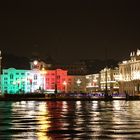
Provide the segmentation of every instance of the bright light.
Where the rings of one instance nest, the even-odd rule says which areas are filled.
[[[41,74],[46,74],[47,72],[44,67],[43,69],[42,67]]]
[[[14,80],[13,84],[16,85],[16,82]]]
[[[137,80],[140,79],[140,72],[136,71],[133,72],[133,77],[132,78],[133,80]]]
[[[123,64],[126,64],[127,62],[128,61],[123,61]]]
[[[33,65],[37,65],[38,63],[38,61],[36,59],[33,63],[35,64]]]
[[[66,80],[65,82],[64,80],[63,85],[66,86],[67,84]]]
[[[81,80],[79,78],[77,81],[77,84],[81,84]]]

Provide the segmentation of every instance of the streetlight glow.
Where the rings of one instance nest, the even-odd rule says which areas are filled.
[[[37,65],[38,63],[38,61],[36,59],[33,63],[35,64],[33,65]]]

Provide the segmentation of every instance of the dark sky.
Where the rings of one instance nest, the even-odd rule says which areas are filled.
[[[129,55],[130,51],[135,50],[140,47],[140,10],[138,1],[133,0],[129,2],[128,0],[109,0],[68,0],[63,1],[59,0],[47,0],[43,1],[39,0],[21,0],[13,1],[15,0],[11,0],[0,3],[0,49],[4,52],[15,53],[13,54],[24,56],[30,56],[33,52],[37,52],[43,56],[52,55],[56,59],[63,62],[89,58],[94,59],[105,59],[106,53],[108,58],[119,59],[126,59]]]

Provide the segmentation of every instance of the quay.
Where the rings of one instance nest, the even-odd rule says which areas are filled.
[[[121,95],[115,96],[111,96],[111,95],[107,97],[103,96],[91,96],[91,94],[89,95],[90,94],[86,94],[80,93],[82,94],[77,94],[77,95],[73,93],[69,94],[60,94],[56,95],[54,94],[48,95],[41,93],[42,94],[31,93],[29,94],[8,94],[0,95],[0,101],[24,101],[22,100],[29,101],[105,101],[122,100],[140,100],[140,96],[119,96]]]

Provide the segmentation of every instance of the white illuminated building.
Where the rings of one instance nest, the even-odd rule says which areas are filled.
[[[122,61],[119,65],[119,71],[120,75],[119,79],[120,87],[120,92],[123,93],[128,93],[130,95],[135,95],[140,94],[140,51],[139,49],[135,52],[131,52],[130,55],[130,60],[124,61]]]
[[[107,89],[110,93],[114,93],[119,91],[119,86],[118,82],[119,78],[119,70],[117,67],[113,69],[109,68],[104,68],[104,69],[100,71],[100,89],[101,91],[105,91],[106,89],[107,87]]]
[[[89,93],[93,93],[98,92],[100,87],[99,84],[99,74],[92,74],[90,75],[86,75],[86,91]]]

